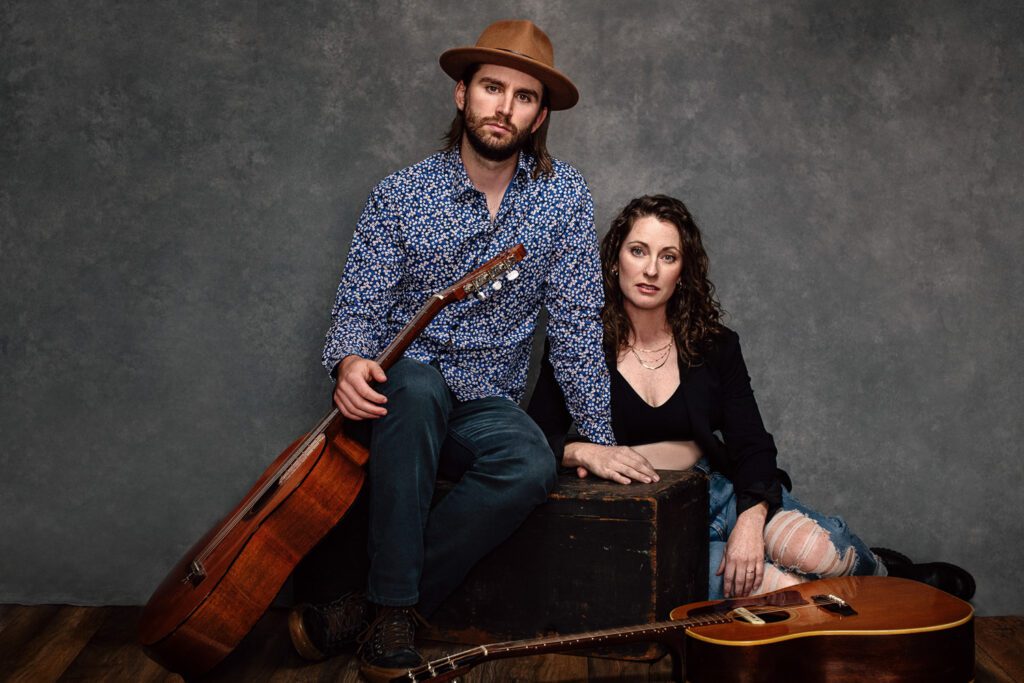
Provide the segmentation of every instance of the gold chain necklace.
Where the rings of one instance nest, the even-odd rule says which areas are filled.
[[[656,349],[636,349],[636,347],[631,344],[629,348],[645,353],[657,353],[663,351],[668,348],[672,345],[673,341],[671,338],[670,341],[663,346]]]
[[[664,346],[654,350],[639,349],[646,353],[658,353],[664,350],[664,355],[652,361],[654,365],[648,363],[639,355],[638,350],[633,345],[629,345],[628,347],[635,357],[640,365],[646,369],[651,370],[658,370],[666,364],[671,355],[670,348],[673,343],[672,339],[670,342]]]

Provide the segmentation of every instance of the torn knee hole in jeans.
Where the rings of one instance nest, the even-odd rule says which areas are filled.
[[[807,515],[795,510],[784,510],[778,512],[767,525],[765,532],[765,551],[773,563],[802,574],[813,574],[824,578],[848,575],[853,572],[856,561],[855,549],[851,547],[841,554],[832,541],[828,532]]]

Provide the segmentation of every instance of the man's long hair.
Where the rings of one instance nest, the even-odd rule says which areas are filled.
[[[527,140],[522,150],[530,154],[535,158],[536,162],[531,175],[535,179],[542,175],[547,176],[553,175],[552,157],[547,149],[546,141],[551,115],[546,87],[541,102],[541,108],[548,108],[548,115],[541,125]],[[463,111],[458,109],[447,133],[443,136],[444,144],[442,151],[459,150],[465,130],[465,116]],[[473,64],[467,67],[460,80],[468,90],[472,78],[480,68],[481,64]]]
[[[611,228],[600,244],[605,301],[602,313],[605,351],[614,358],[629,345],[632,330],[623,303],[623,297],[618,278],[618,259],[621,248],[637,219],[649,216],[673,225],[678,230],[681,242],[681,263],[680,282],[667,303],[666,315],[680,356],[689,366],[699,365],[709,343],[724,330],[721,322],[723,311],[715,297],[715,288],[708,278],[708,258],[702,243],[701,234],[685,204],[679,200],[665,195],[652,195],[633,199],[612,222]]]

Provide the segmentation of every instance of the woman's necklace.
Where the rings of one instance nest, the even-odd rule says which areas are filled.
[[[658,370],[666,364],[671,354],[671,348],[674,340],[670,340],[666,345],[653,350],[647,349],[638,349],[633,345],[629,345],[628,347],[642,367],[649,370]],[[657,358],[652,359],[650,363],[647,362],[641,357],[639,352],[654,354],[660,354]]]
[[[630,348],[641,352],[650,354],[657,353],[669,348],[672,345],[673,341],[671,338],[670,341],[663,346],[656,349],[636,349],[635,345],[630,345],[629,349]]]

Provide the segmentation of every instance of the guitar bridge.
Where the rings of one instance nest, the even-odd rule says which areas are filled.
[[[819,595],[812,596],[812,600],[821,608],[832,613],[842,616],[853,616],[858,613],[845,601],[841,598],[833,594]]]

